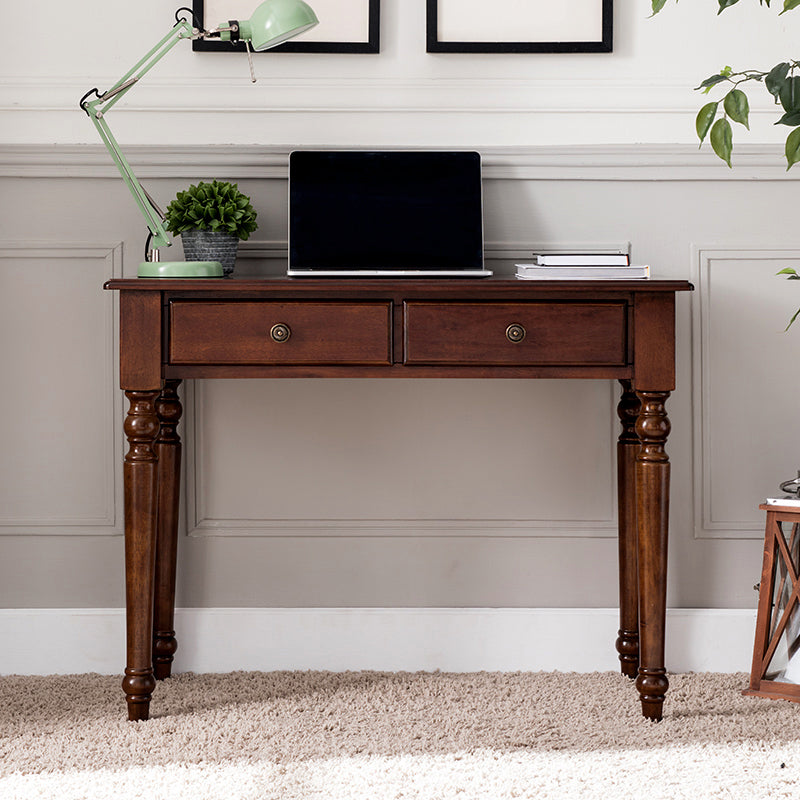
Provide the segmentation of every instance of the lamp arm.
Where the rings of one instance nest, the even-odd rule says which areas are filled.
[[[142,186],[122,152],[107,123],[105,115],[116,103],[180,41],[193,38],[198,35],[189,23],[184,19],[179,19],[175,26],[142,58],[112,86],[102,94],[95,88],[86,93],[80,100],[80,106],[90,118],[135,200],[152,234],[152,249],[168,246],[171,242],[163,224],[165,216]],[[96,95],[94,100],[89,99],[92,94]]]
[[[92,117],[92,121],[101,138],[146,221],[147,225],[153,236],[151,243],[152,249],[168,246],[172,243],[163,224],[165,217],[163,211],[159,208],[141,184],[124,155],[120,149],[104,118]]]

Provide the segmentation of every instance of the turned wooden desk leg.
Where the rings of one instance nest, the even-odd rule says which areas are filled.
[[[148,718],[150,700],[155,684],[152,661],[152,639],[155,553],[157,514],[157,459],[153,443],[160,428],[154,405],[158,392],[125,391],[130,407],[123,426],[130,446],[124,461],[126,606],[127,634],[127,665],[122,683],[127,699],[129,720],[143,720]]]
[[[167,380],[161,394],[154,405],[160,424],[160,430],[155,446],[158,462],[158,517],[155,565],[155,588],[153,642],[154,675],[158,681],[170,677],[172,664],[177,647],[174,626],[175,594],[180,483],[181,443],[176,429],[183,411],[177,392],[181,380]]]
[[[634,427],[640,411],[640,403],[632,389],[631,381],[621,380],[622,392],[617,411],[622,427],[617,446],[618,492],[618,528],[620,623],[616,645],[622,674],[632,678],[637,676],[639,665],[638,562],[638,538],[636,508],[636,488],[635,463],[640,447],[640,443]]]
[[[637,393],[641,402],[641,409],[636,425],[636,432],[641,442],[641,448],[636,460],[636,491],[637,503],[639,586],[640,665],[636,685],[639,692],[644,716],[654,720],[661,720],[664,698],[669,685],[664,664],[665,634],[669,488],[670,466],[664,445],[671,430],[665,407],[669,392],[642,392]]]

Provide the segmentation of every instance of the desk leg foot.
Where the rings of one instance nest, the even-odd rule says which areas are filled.
[[[155,679],[151,670],[135,670],[126,668],[122,684],[126,697],[129,721],[140,721],[149,719],[149,709],[152,693],[155,687]]]
[[[637,677],[639,664],[638,571],[635,461],[641,445],[634,428],[642,405],[632,389],[631,381],[621,379],[622,393],[617,409],[622,428],[617,445],[618,495],[618,536],[620,627],[616,643],[621,673],[630,678]]]
[[[182,414],[182,408],[177,392],[181,380],[167,380],[154,407],[161,427],[155,445],[158,462],[158,522],[155,569],[155,592],[153,642],[154,672],[156,680],[169,679],[177,646],[174,627],[175,592],[181,455],[181,441],[176,429]]]
[[[155,679],[158,681],[167,679],[171,677],[172,663],[174,659],[174,655],[177,650],[177,640],[175,636],[175,631],[166,631],[162,629],[156,632],[153,645],[154,659],[154,663],[153,667]]]
[[[639,665],[639,642],[638,631],[619,629],[617,638],[615,644],[620,663],[620,672],[628,678],[633,679],[637,677]]]
[[[643,392],[637,392],[641,402],[641,409],[636,425],[636,432],[642,445],[636,460],[636,479],[638,546],[639,592],[640,668],[636,685],[639,692],[644,716],[656,720],[661,719],[663,702],[668,686],[664,662],[669,489],[670,467],[665,445],[671,427],[664,407],[670,392]]]
[[[640,697],[643,717],[659,722],[662,718],[663,704],[669,684],[665,669],[648,669],[640,668],[636,684]]]
[[[124,423],[124,429],[129,445],[124,464],[126,606],[127,662],[122,686],[127,696],[129,717],[133,720],[147,719],[151,695],[155,685],[152,664],[152,646],[154,579],[157,509],[157,458],[153,444],[159,429],[159,422],[153,406],[158,392],[125,391],[130,407]]]

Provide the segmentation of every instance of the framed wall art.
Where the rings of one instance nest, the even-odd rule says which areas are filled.
[[[380,11],[380,0],[308,0],[319,20],[319,25],[294,39],[265,52],[326,53],[379,53]],[[207,29],[212,29],[224,22],[235,19],[248,19],[260,0],[193,0],[193,11],[198,24]],[[242,42],[236,43],[198,40],[193,42],[193,49],[202,52],[233,52],[246,50]]]
[[[493,0],[489,5],[483,0],[427,0],[427,53],[515,53],[612,52],[613,0]]]

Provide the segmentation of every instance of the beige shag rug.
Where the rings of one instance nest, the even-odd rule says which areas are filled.
[[[183,674],[158,685],[149,722],[127,723],[118,676],[0,677],[0,799],[5,800],[135,800],[466,800],[555,799],[750,800],[800,797],[800,704],[741,697],[745,674],[674,674],[662,723],[644,721],[632,682],[615,673],[403,673],[243,672],[222,675]]]

